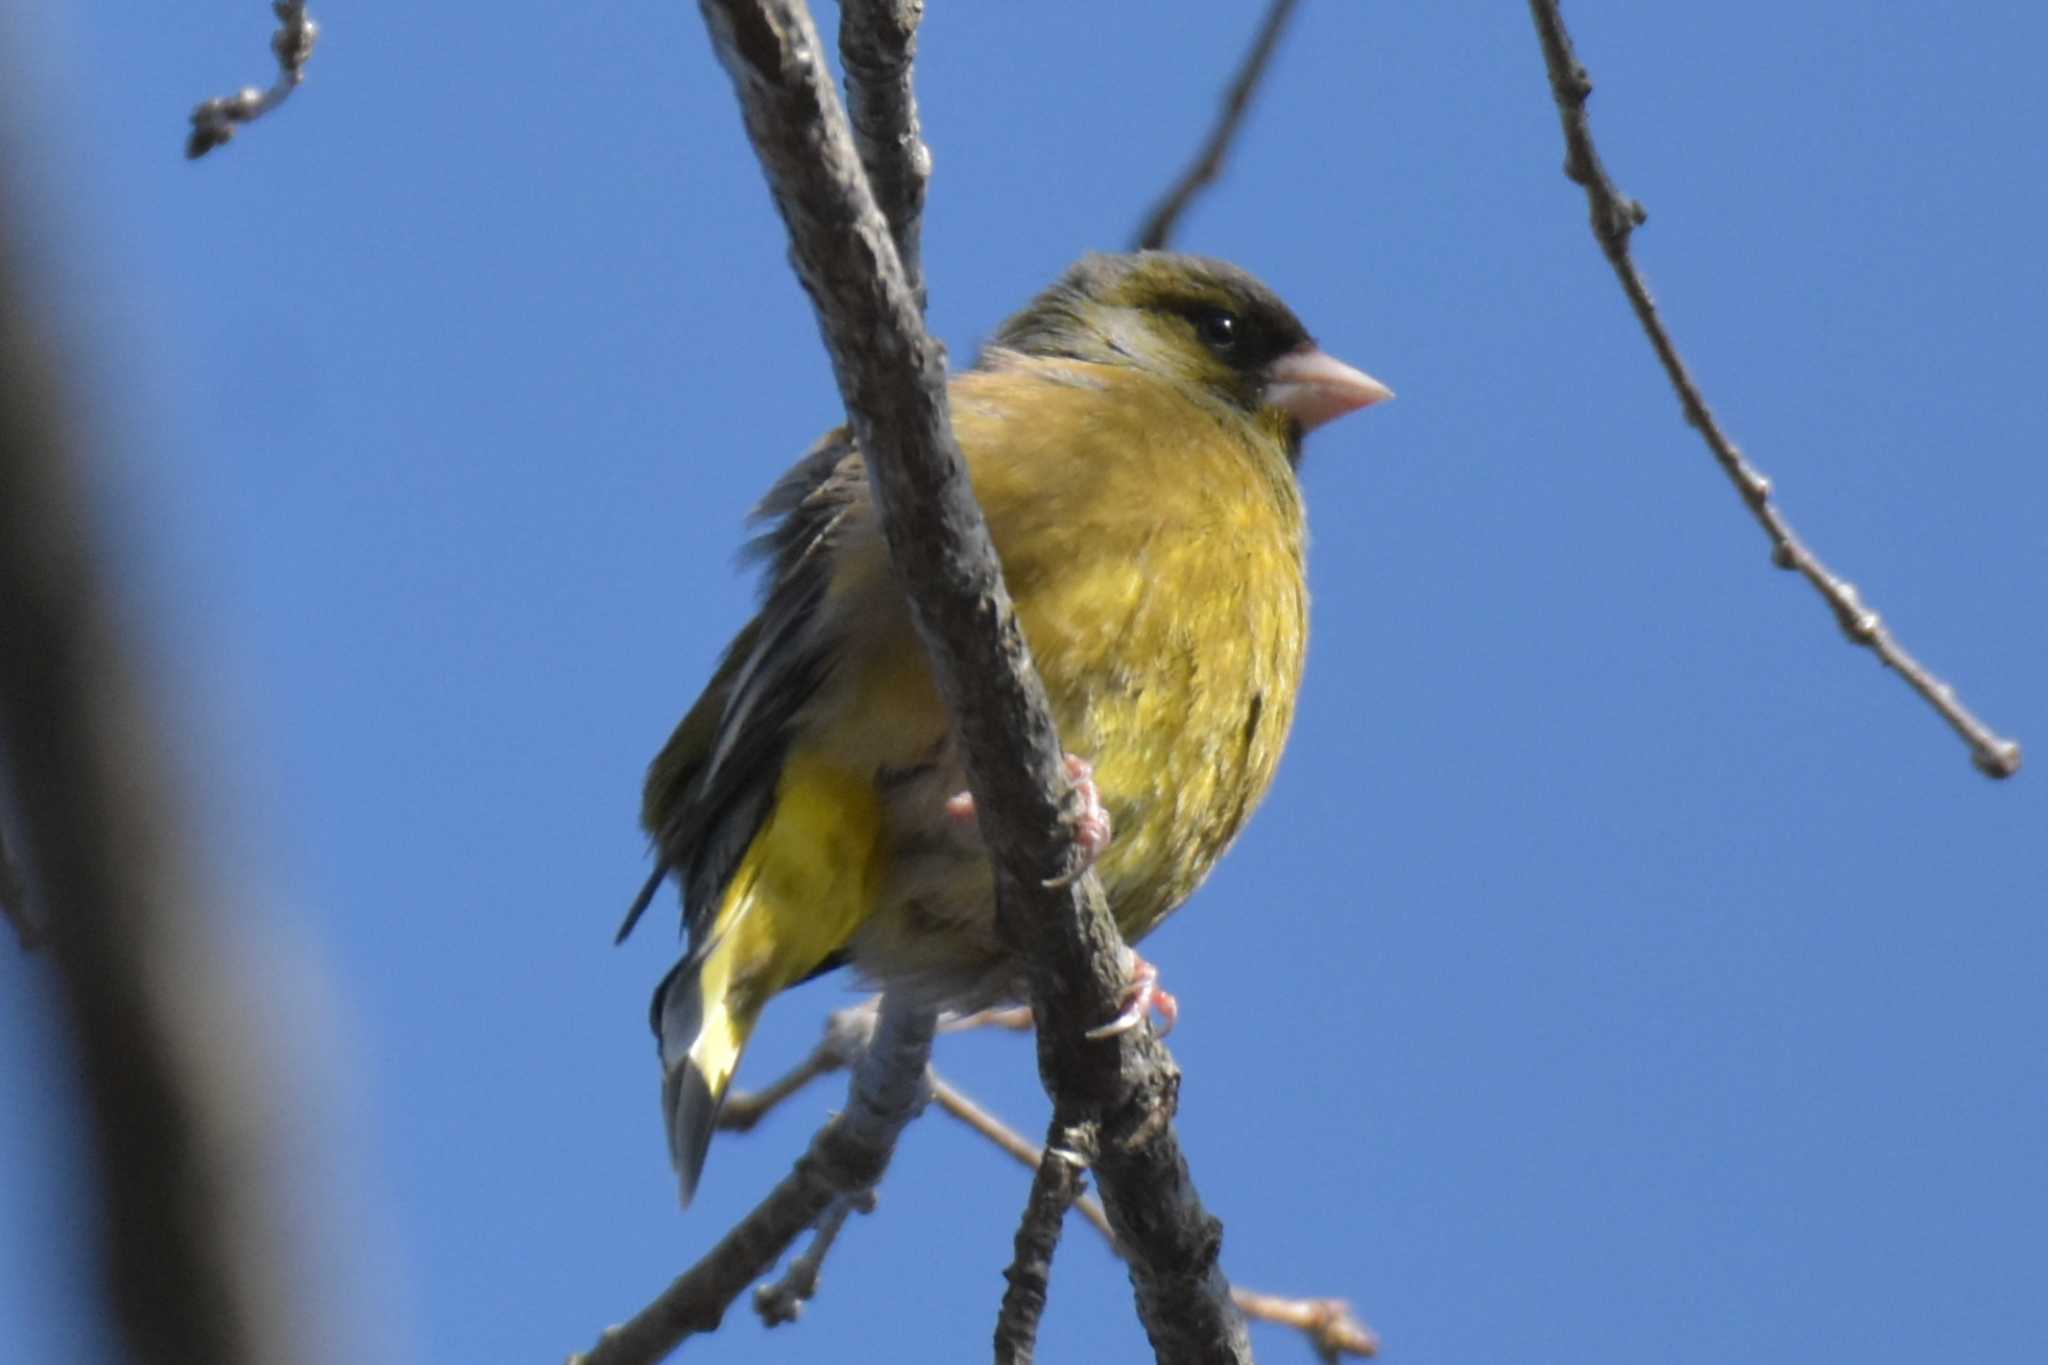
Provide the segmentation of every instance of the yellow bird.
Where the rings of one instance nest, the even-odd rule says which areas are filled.
[[[1295,472],[1305,431],[1392,395],[1384,385],[1320,351],[1296,316],[1265,286],[1233,265],[1179,254],[1089,255],[1006,324],[949,391],[953,424],[1039,673],[1085,798],[1097,803],[1083,833],[1124,939],[1136,942],[1195,891],[1270,786],[1291,721],[1306,649],[1305,514]],[[844,962],[871,981],[962,1010],[1024,996],[1023,975],[995,931],[991,871],[974,825],[961,754],[881,538],[861,455],[845,428],[829,434],[777,483],[755,513],[768,527],[752,546],[767,563],[764,601],[648,771],[642,816],[659,864],[619,932],[622,939],[671,872],[680,884],[689,949],[653,997],[671,1155],[686,1204],[696,1188],[720,1104],[761,1009],[779,991]],[[1120,1029],[1171,1003],[1142,963]]]

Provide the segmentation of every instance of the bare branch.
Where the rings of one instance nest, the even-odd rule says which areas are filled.
[[[733,1090],[726,1096],[716,1124],[723,1131],[748,1132],[771,1112],[820,1077],[848,1067],[862,1055],[873,1032],[875,1015],[880,995],[831,1013],[827,1018],[824,1035],[812,1051],[787,1072],[757,1091]],[[1034,1026],[1028,1005],[988,1009],[964,1016],[942,1015],[937,1028],[941,1034],[992,1028],[1028,1033]]]
[[[1869,648],[1937,711],[1968,745],[1977,768],[1993,778],[2007,778],[2020,771],[2022,753],[2019,743],[1995,733],[1959,700],[1952,687],[1931,674],[1903,648],[1850,583],[1834,574],[1801,540],[1772,501],[1772,482],[1747,460],[1717,422],[1666,329],[1646,284],[1630,257],[1630,234],[1647,219],[1644,207],[1621,192],[1605,170],[1591,136],[1586,104],[1593,87],[1585,68],[1577,61],[1557,0],[1529,0],[1567,147],[1565,175],[1586,190],[1594,235],[1621,284],[1682,405],[1687,421],[1698,429],[1715,458],[1771,542],[1773,564],[1800,573],[1827,603],[1849,643]]]
[[[1192,164],[1158,201],[1138,231],[1134,242],[1138,249],[1162,249],[1168,245],[1180,219],[1197,194],[1220,176],[1231,144],[1249,110],[1279,40],[1295,8],[1298,0],[1273,0],[1226,95],[1219,117]]]
[[[862,1200],[881,1180],[903,1127],[921,1111],[928,1096],[926,1071],[936,1020],[929,1008],[884,995],[872,1042],[853,1071],[846,1111],[827,1122],[791,1171],[758,1206],[652,1303],[627,1322],[607,1330],[590,1352],[571,1358],[570,1365],[654,1365],[692,1335],[715,1331],[731,1303],[757,1278],[768,1271],[802,1232],[817,1225],[837,1200]],[[825,1249],[813,1247],[820,1260]]]
[[[753,1306],[766,1327],[772,1327],[795,1322],[800,1317],[802,1308],[816,1293],[823,1263],[848,1218],[855,1213],[872,1213],[877,1204],[873,1189],[836,1199],[818,1219],[810,1246],[790,1263],[782,1277],[772,1284],[756,1287]]]
[[[196,107],[189,118],[192,125],[186,146],[187,159],[196,159],[231,140],[238,126],[249,123],[280,106],[301,83],[320,31],[306,11],[305,0],[276,0],[271,7],[281,26],[271,40],[271,49],[278,65],[278,75],[268,90],[245,87],[234,95],[209,99]]]
[[[105,548],[89,539],[96,524],[83,491],[80,405],[61,390],[60,377],[77,372],[56,354],[30,282],[50,278],[25,251],[18,206],[34,198],[10,183],[0,193],[0,642],[0,766],[11,785],[23,858],[34,870],[62,1009],[81,1073],[111,1314],[135,1362],[246,1364],[304,1359],[308,1352],[292,1302],[293,1268],[265,1196],[277,1171],[267,1121],[272,1088],[249,1042],[247,999],[208,923],[174,814],[183,808],[159,766],[169,745],[121,638]]]
[[[1322,1359],[1333,1361],[1346,1356],[1362,1358],[1378,1354],[1378,1335],[1353,1316],[1345,1300],[1331,1298],[1301,1299],[1287,1298],[1233,1286],[1232,1298],[1246,1318],[1292,1328],[1305,1334]],[[934,1072],[931,1078],[934,1103],[1028,1168],[1040,1169],[1042,1150]],[[1071,1206],[1094,1226],[1116,1255],[1124,1255],[1099,1202],[1078,1192]]]
[[[1015,1237],[1013,1261],[1004,1273],[1007,1283],[995,1331],[995,1359],[999,1365],[1028,1365],[1034,1356],[1037,1327],[1046,1303],[1052,1258],[1063,1227],[1066,1213],[1081,1193],[1094,1149],[1094,1132],[1086,1125],[1073,1125],[1056,1115],[1049,1131],[1048,1143],[1037,1161],[1025,1212]]]
[[[807,8],[796,0],[699,0],[715,47],[733,81],[749,134],[790,235],[792,264],[813,301],[856,439],[865,456],[893,562],[962,742],[981,829],[996,874],[998,930],[1030,974],[1042,1079],[1060,1111],[1097,1123],[1103,1141],[1097,1170],[1112,1224],[1128,1250],[1135,1295],[1155,1351],[1163,1361],[1246,1360],[1249,1346],[1219,1265],[1221,1227],[1200,1203],[1172,1127],[1179,1075],[1148,1028],[1101,1043],[1086,1037],[1094,1023],[1116,1016],[1131,964],[1092,874],[1065,881],[1078,862],[1072,826],[1083,812],[1068,778],[1043,689],[1034,672],[950,426],[942,351],[925,332],[889,230],[866,183]]]
[[[1289,1299],[1237,1287],[1232,1290],[1238,1306],[1250,1319],[1293,1328],[1305,1334],[1320,1360],[1333,1363],[1344,1358],[1370,1358],[1378,1355],[1380,1340],[1372,1330],[1352,1316],[1348,1304],[1338,1299]]]
[[[921,265],[921,219],[932,166],[931,152],[924,142],[912,86],[912,67],[916,54],[916,31],[924,13],[924,0],[843,0],[840,47],[848,90],[848,108],[854,141],[877,204],[889,224],[904,277],[922,313],[926,297]]]
[[[727,1095],[716,1123],[720,1130],[748,1131],[783,1102],[800,1092],[813,1080],[852,1065],[866,1052],[873,1034],[880,999],[879,995],[828,1015],[823,1038],[799,1064],[760,1091],[733,1091]]]
[[[969,1014],[941,1017],[940,1033],[965,1032],[988,1028],[1019,1032],[1030,1032],[1036,1025],[1028,1005],[989,1008]]]

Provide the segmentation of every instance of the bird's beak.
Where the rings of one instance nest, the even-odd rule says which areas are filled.
[[[1310,345],[1281,356],[1268,366],[1265,402],[1292,415],[1307,432],[1347,413],[1394,397],[1393,391],[1375,379]]]

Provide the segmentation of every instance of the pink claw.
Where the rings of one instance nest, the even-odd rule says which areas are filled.
[[[1093,779],[1093,768],[1089,761],[1069,753],[1064,758],[1065,771],[1083,806],[1074,823],[1073,836],[1080,858],[1079,865],[1073,872],[1048,885],[1066,885],[1077,879],[1091,867],[1112,842],[1113,833],[1110,814],[1102,802],[1099,789]],[[972,826],[977,819],[974,797],[970,791],[960,791],[945,801],[945,813],[958,826]]]
[[[1121,998],[1122,1010],[1115,1018],[1087,1032],[1085,1036],[1091,1040],[1103,1040],[1123,1034],[1138,1026],[1150,1014],[1156,1012],[1161,1020],[1157,1035],[1163,1037],[1170,1033],[1177,1022],[1179,1011],[1177,999],[1159,985],[1160,974],[1157,968],[1134,953],[1131,982]]]
[[[1081,865],[1072,876],[1077,877],[1091,867],[1112,842],[1113,832],[1110,814],[1102,802],[1099,789],[1093,779],[1092,765],[1086,760],[1068,753],[1064,760],[1067,774],[1082,804],[1082,810],[1074,825],[1074,838],[1081,855]]]

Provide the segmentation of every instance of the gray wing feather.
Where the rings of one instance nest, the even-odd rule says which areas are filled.
[[[705,948],[709,922],[723,890],[769,810],[797,717],[831,672],[837,636],[821,615],[830,580],[832,544],[848,512],[866,497],[865,471],[846,430],[829,433],[783,476],[757,506],[750,519],[767,527],[746,546],[747,558],[767,560],[762,607],[753,628],[734,643],[746,653],[722,667],[724,698],[709,756],[689,778],[684,799],[656,840],[661,864],[635,915],[668,869],[680,874],[685,924],[694,956]]]

